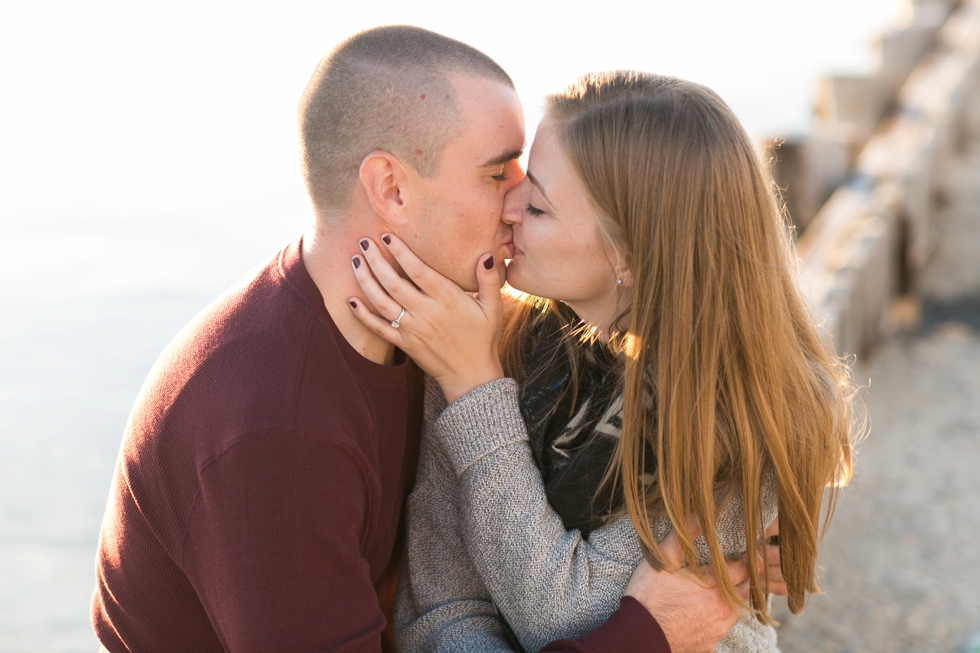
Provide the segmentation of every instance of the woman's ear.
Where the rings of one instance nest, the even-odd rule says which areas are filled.
[[[367,155],[362,162],[359,171],[359,177],[372,207],[381,218],[393,226],[402,226],[407,222],[406,205],[407,171],[398,158],[387,152],[378,150]]]
[[[619,284],[623,289],[630,288],[633,282],[631,272],[629,267],[624,266],[622,270],[617,270],[617,280]]]
[[[616,276],[618,285],[623,289],[631,287],[633,282],[632,278],[629,255],[619,251],[615,251],[613,261],[613,271]]]

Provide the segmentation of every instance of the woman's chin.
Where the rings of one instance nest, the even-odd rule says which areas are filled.
[[[504,280],[510,287],[516,290],[518,288],[516,284],[520,283],[519,278],[520,276],[516,269],[514,259],[507,259],[505,262],[504,273],[503,271]]]
[[[526,288],[527,286],[519,273],[513,269],[512,263],[506,267],[506,282],[509,289],[515,293],[520,293],[527,292]]]

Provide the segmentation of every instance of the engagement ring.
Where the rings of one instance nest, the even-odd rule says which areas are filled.
[[[397,318],[390,323],[393,328],[398,329],[400,326],[400,321],[406,312],[405,308],[403,307]]]

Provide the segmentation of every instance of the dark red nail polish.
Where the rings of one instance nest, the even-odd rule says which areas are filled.
[[[484,263],[484,266],[486,270],[491,270],[494,266],[494,259],[491,255]]]
[[[391,237],[388,235],[383,235],[382,238],[383,242],[387,245],[391,245]]]
[[[355,256],[352,260],[354,268],[356,269],[360,267],[361,262],[359,257]]]
[[[357,308],[357,305],[355,301],[349,301],[350,306],[355,309]]]
[[[368,249],[369,243],[366,239],[362,239],[359,243],[361,248],[365,251]]]

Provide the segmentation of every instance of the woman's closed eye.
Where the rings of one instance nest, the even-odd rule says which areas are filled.
[[[525,212],[533,216],[539,216],[544,214],[545,212],[529,203],[525,204]]]

